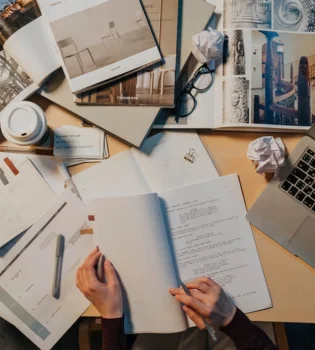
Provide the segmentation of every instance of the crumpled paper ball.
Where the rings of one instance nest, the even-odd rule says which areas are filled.
[[[268,137],[262,137],[250,143],[248,147],[247,153],[247,157],[251,160],[257,165],[256,172],[260,174],[267,173],[274,173],[275,177],[279,176],[280,166],[284,163],[285,159],[285,147],[281,138],[275,138],[270,136]]]
[[[205,30],[198,34],[193,37],[193,47],[192,52],[196,59],[202,64],[207,63],[213,60],[217,59],[222,56],[223,45],[224,41],[224,35],[221,33],[209,27],[208,30]]]

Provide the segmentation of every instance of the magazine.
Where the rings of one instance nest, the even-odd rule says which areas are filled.
[[[194,113],[186,118],[180,118],[177,122],[174,116],[160,117],[155,128],[199,128],[262,131],[262,130],[304,132],[315,122],[315,2],[311,1],[263,0],[224,0],[218,4],[217,8],[222,14],[218,29],[223,31],[225,36],[225,49],[223,60],[218,64],[214,85],[205,93],[195,94],[198,104]]]
[[[149,24],[141,4],[140,0],[67,0],[60,1],[38,0],[38,3],[50,25],[54,40],[57,45],[60,60],[71,89],[73,93],[77,94],[111,82],[158,62],[161,61],[161,56]]]
[[[76,104],[95,105],[132,105],[136,106],[143,105],[147,105],[165,107],[171,107],[174,105],[175,83],[178,71],[176,66],[178,19],[179,14],[178,9],[179,0],[143,0],[143,5],[160,48],[163,58],[163,63],[149,69],[144,72],[140,72],[130,77],[112,85],[107,85],[77,96],[75,100]],[[137,21],[139,28],[142,28],[145,23],[143,17],[139,17]]]
[[[60,66],[57,54],[53,46],[49,40],[50,36],[50,31],[35,0],[2,0],[0,3],[0,114],[11,102],[23,100],[27,98],[37,90],[53,72],[57,70]]]

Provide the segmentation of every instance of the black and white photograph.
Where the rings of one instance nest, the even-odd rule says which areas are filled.
[[[41,12],[36,1],[37,0],[0,0],[0,43],[3,45],[8,38],[17,31],[37,18],[41,16]]]
[[[272,23],[272,0],[224,0],[224,28],[229,29],[252,28],[267,29],[271,29]]]
[[[246,74],[246,63],[248,56],[250,53],[250,35],[244,36],[243,30],[229,30],[224,32],[226,45],[226,48],[224,52],[224,63],[223,67],[224,75],[237,76]]]
[[[63,60],[68,72],[70,79],[78,77],[148,50],[157,46],[140,3],[138,0],[122,1],[118,0],[116,1],[108,1],[102,4],[88,8],[83,11],[76,12],[70,15],[51,22],[51,26],[62,56]]]
[[[95,105],[154,105],[166,107],[172,107],[174,103],[176,72],[177,42],[177,32],[178,0],[143,0],[143,4],[159,45],[163,58],[163,64],[159,63],[130,77],[124,79],[120,82],[113,84],[104,86],[77,96],[76,101],[77,104]]]
[[[273,29],[278,30],[300,32],[315,32],[315,0],[278,0],[273,2],[274,24]]]
[[[252,31],[252,64],[251,87],[253,122],[257,124],[266,124],[300,126],[311,126],[315,121],[315,36],[309,35],[277,32],[273,31]]]
[[[249,123],[249,81],[245,78],[226,78],[223,82],[223,124],[230,124]]]
[[[20,94],[29,86],[32,84],[32,81],[27,75],[17,64],[5,51],[1,51],[0,54],[0,112],[13,100]]]

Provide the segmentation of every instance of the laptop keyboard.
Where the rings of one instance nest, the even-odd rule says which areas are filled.
[[[298,161],[290,175],[280,185],[281,190],[285,192],[314,213],[315,213],[315,150],[308,148],[304,153]]]

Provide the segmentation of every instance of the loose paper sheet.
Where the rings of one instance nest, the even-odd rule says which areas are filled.
[[[232,300],[243,312],[248,313],[272,307],[272,303],[270,297],[257,251],[250,225],[245,218],[246,210],[239,182],[237,175],[230,175],[221,178],[160,194],[161,200],[164,207],[166,221],[174,247],[176,263],[181,279],[186,282],[202,276],[208,276],[221,285]]]
[[[53,192],[38,172],[31,162],[27,159],[19,168],[19,173],[15,176],[4,162],[0,160],[0,167],[8,183],[4,181],[0,181],[0,225],[6,228],[2,230],[0,237],[0,246],[2,246],[27,229],[54,205],[57,199]]]
[[[166,333],[183,331],[188,327],[179,303],[169,294],[168,289],[177,285],[176,273],[172,265],[172,260],[166,234],[158,197],[155,193],[146,195],[117,198],[105,198],[93,200],[89,206],[89,210],[95,217],[95,245],[99,246],[102,253],[111,260],[118,272],[123,286],[124,298],[125,330],[129,333]]]
[[[87,228],[87,211],[85,205],[68,191],[55,205],[52,209],[39,220],[32,227],[6,256],[0,260],[0,315],[14,325],[42,350],[51,349],[55,344],[89,306],[89,302],[76,287],[76,270],[93,248],[93,240],[91,236],[80,236],[80,229]],[[65,252],[63,261],[60,299],[53,298],[51,292],[56,244],[56,238],[57,234],[63,234],[65,238]]]

